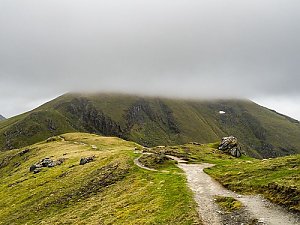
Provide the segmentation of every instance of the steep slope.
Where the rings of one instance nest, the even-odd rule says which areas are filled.
[[[144,170],[134,165],[133,160],[140,155],[133,150],[141,147],[137,144],[113,137],[103,137],[96,135],[81,133],[69,133],[53,139],[49,142],[45,141],[19,150],[8,151],[0,153],[0,212],[0,224],[6,225],[23,224],[200,224],[196,210],[196,206],[191,192],[186,185],[186,178],[174,164],[169,164],[163,169],[173,171],[168,173],[153,172]],[[47,157],[51,160],[63,162],[55,166],[43,167],[39,173],[30,172],[29,167]],[[78,164],[82,158],[93,156],[94,161],[82,165]]]
[[[0,113],[0,121],[5,120],[7,118],[3,117]]]
[[[205,143],[219,140],[222,136],[231,135],[237,136],[241,142],[245,152],[252,156],[259,157],[273,157],[300,153],[300,126],[299,122],[290,118],[258,105],[248,100],[233,100],[199,101],[142,97],[138,96],[111,94],[66,94],[32,111],[22,115],[0,122],[0,148],[4,150],[32,144],[53,135],[67,132],[80,131],[120,137],[148,146],[178,144],[194,141]],[[222,110],[225,114],[219,114]]]

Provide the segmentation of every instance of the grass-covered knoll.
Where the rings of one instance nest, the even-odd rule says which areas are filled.
[[[244,156],[237,158],[227,155],[216,149],[217,143],[214,144],[202,145],[189,144],[176,146],[158,147],[149,149],[150,152],[163,153],[182,157],[193,163],[209,162],[216,165],[211,168],[205,169],[206,172],[226,187],[237,192],[249,194],[262,194],[271,201],[287,207],[291,210],[300,212],[300,154],[297,155],[260,160]]]
[[[137,144],[117,138],[107,137],[81,133],[70,133],[62,135],[64,139],[50,142],[45,141],[25,148],[8,151],[0,153],[0,224],[6,225],[21,224],[200,224],[196,211],[196,207],[190,191],[187,187],[184,175],[178,173],[179,169],[169,163],[165,168],[172,168],[173,172],[166,173],[147,171],[135,166],[133,160],[140,155],[133,152],[135,148],[141,148]],[[51,168],[44,167],[37,175],[29,171],[30,166],[47,157],[54,160],[64,158],[64,163]],[[93,161],[84,165],[79,165],[80,158],[95,156]]]
[[[54,135],[75,131],[101,134],[107,136],[116,136],[128,140],[134,141],[145,146],[170,145],[186,143],[192,141],[207,143],[217,141],[222,137],[232,135],[236,136],[240,141],[244,150],[251,156],[264,158],[300,153],[300,126],[299,122],[290,118],[260,106],[248,100],[213,100],[207,101],[158,98],[116,94],[66,94],[30,112],[0,122],[0,150],[12,149],[35,143]],[[220,114],[219,111],[225,111],[225,114]]]
[[[174,166],[177,162],[176,161],[171,159],[164,154],[157,154],[153,153],[155,154],[144,154],[139,158],[139,162],[143,165],[149,168],[155,169],[160,170],[158,169],[174,168]]]
[[[228,212],[230,212],[241,209],[243,206],[241,202],[232,197],[219,196],[215,196],[215,202],[224,210]]]

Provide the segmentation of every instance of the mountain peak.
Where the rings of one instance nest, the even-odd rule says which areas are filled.
[[[300,128],[299,124],[286,117],[248,100],[229,99],[219,100],[190,100],[116,94],[78,94],[74,93],[61,96],[27,113],[8,119],[8,123],[0,124],[0,137],[5,133],[5,139],[0,140],[0,150],[19,148],[40,141],[54,135],[76,131],[100,134],[106,136],[114,136],[136,142],[147,147],[162,145],[175,145],[191,142],[208,143],[219,141],[221,137],[232,135],[240,139],[243,150],[249,155],[259,158],[268,158],[299,153],[300,143],[297,138],[300,134]]]

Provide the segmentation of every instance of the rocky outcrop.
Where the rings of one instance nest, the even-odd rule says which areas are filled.
[[[57,160],[53,160],[47,157],[48,158],[45,158],[41,160],[37,163],[30,166],[30,172],[37,173],[39,173],[43,167],[54,167],[58,165],[60,165],[66,160],[63,158],[61,158]]]
[[[7,119],[1,115],[0,116],[0,121]]]
[[[123,137],[123,132],[119,124],[111,119],[108,115],[106,115],[100,110],[95,107],[92,102],[87,99],[83,98],[76,98],[70,102],[70,103],[67,107],[67,113],[71,113],[72,117],[80,122],[78,126],[83,126],[85,131],[87,131],[91,133],[95,133],[100,134],[107,136],[112,136]]]
[[[174,134],[178,134],[180,133],[180,129],[178,128],[177,123],[174,117],[173,112],[164,102],[159,100],[156,108],[151,107],[151,104],[145,100],[144,99],[140,99],[131,105],[128,109],[124,118],[125,118],[126,122],[126,127],[125,132],[126,130],[127,134],[131,132],[132,128],[137,125],[140,126],[144,126],[145,123],[153,122],[155,124],[160,125],[166,129],[171,133]]]
[[[223,137],[219,146],[218,149],[233,156],[238,158],[241,157],[241,149],[238,145],[238,141],[236,137],[232,136],[228,136],[230,137]]]

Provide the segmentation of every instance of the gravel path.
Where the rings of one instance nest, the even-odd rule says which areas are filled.
[[[245,211],[250,215],[257,220],[256,224],[279,225],[299,225],[300,221],[299,217],[290,213],[279,207],[257,196],[249,196],[239,195],[233,192],[226,189],[204,172],[203,169],[214,165],[204,163],[202,164],[186,164],[179,161],[178,165],[186,174],[189,186],[194,193],[196,201],[199,207],[199,213],[202,218],[203,223],[206,225],[220,225],[226,223],[222,223],[222,214],[219,210],[217,206],[214,202],[214,196],[216,195],[232,197],[242,202],[245,207]],[[227,223],[230,224],[237,224],[235,223]]]
[[[143,169],[151,171],[158,171],[158,170],[147,167],[142,164],[139,160],[143,155],[144,154],[144,155],[147,154],[149,155],[153,153],[144,153],[142,155],[135,159],[134,160],[134,164]]]

